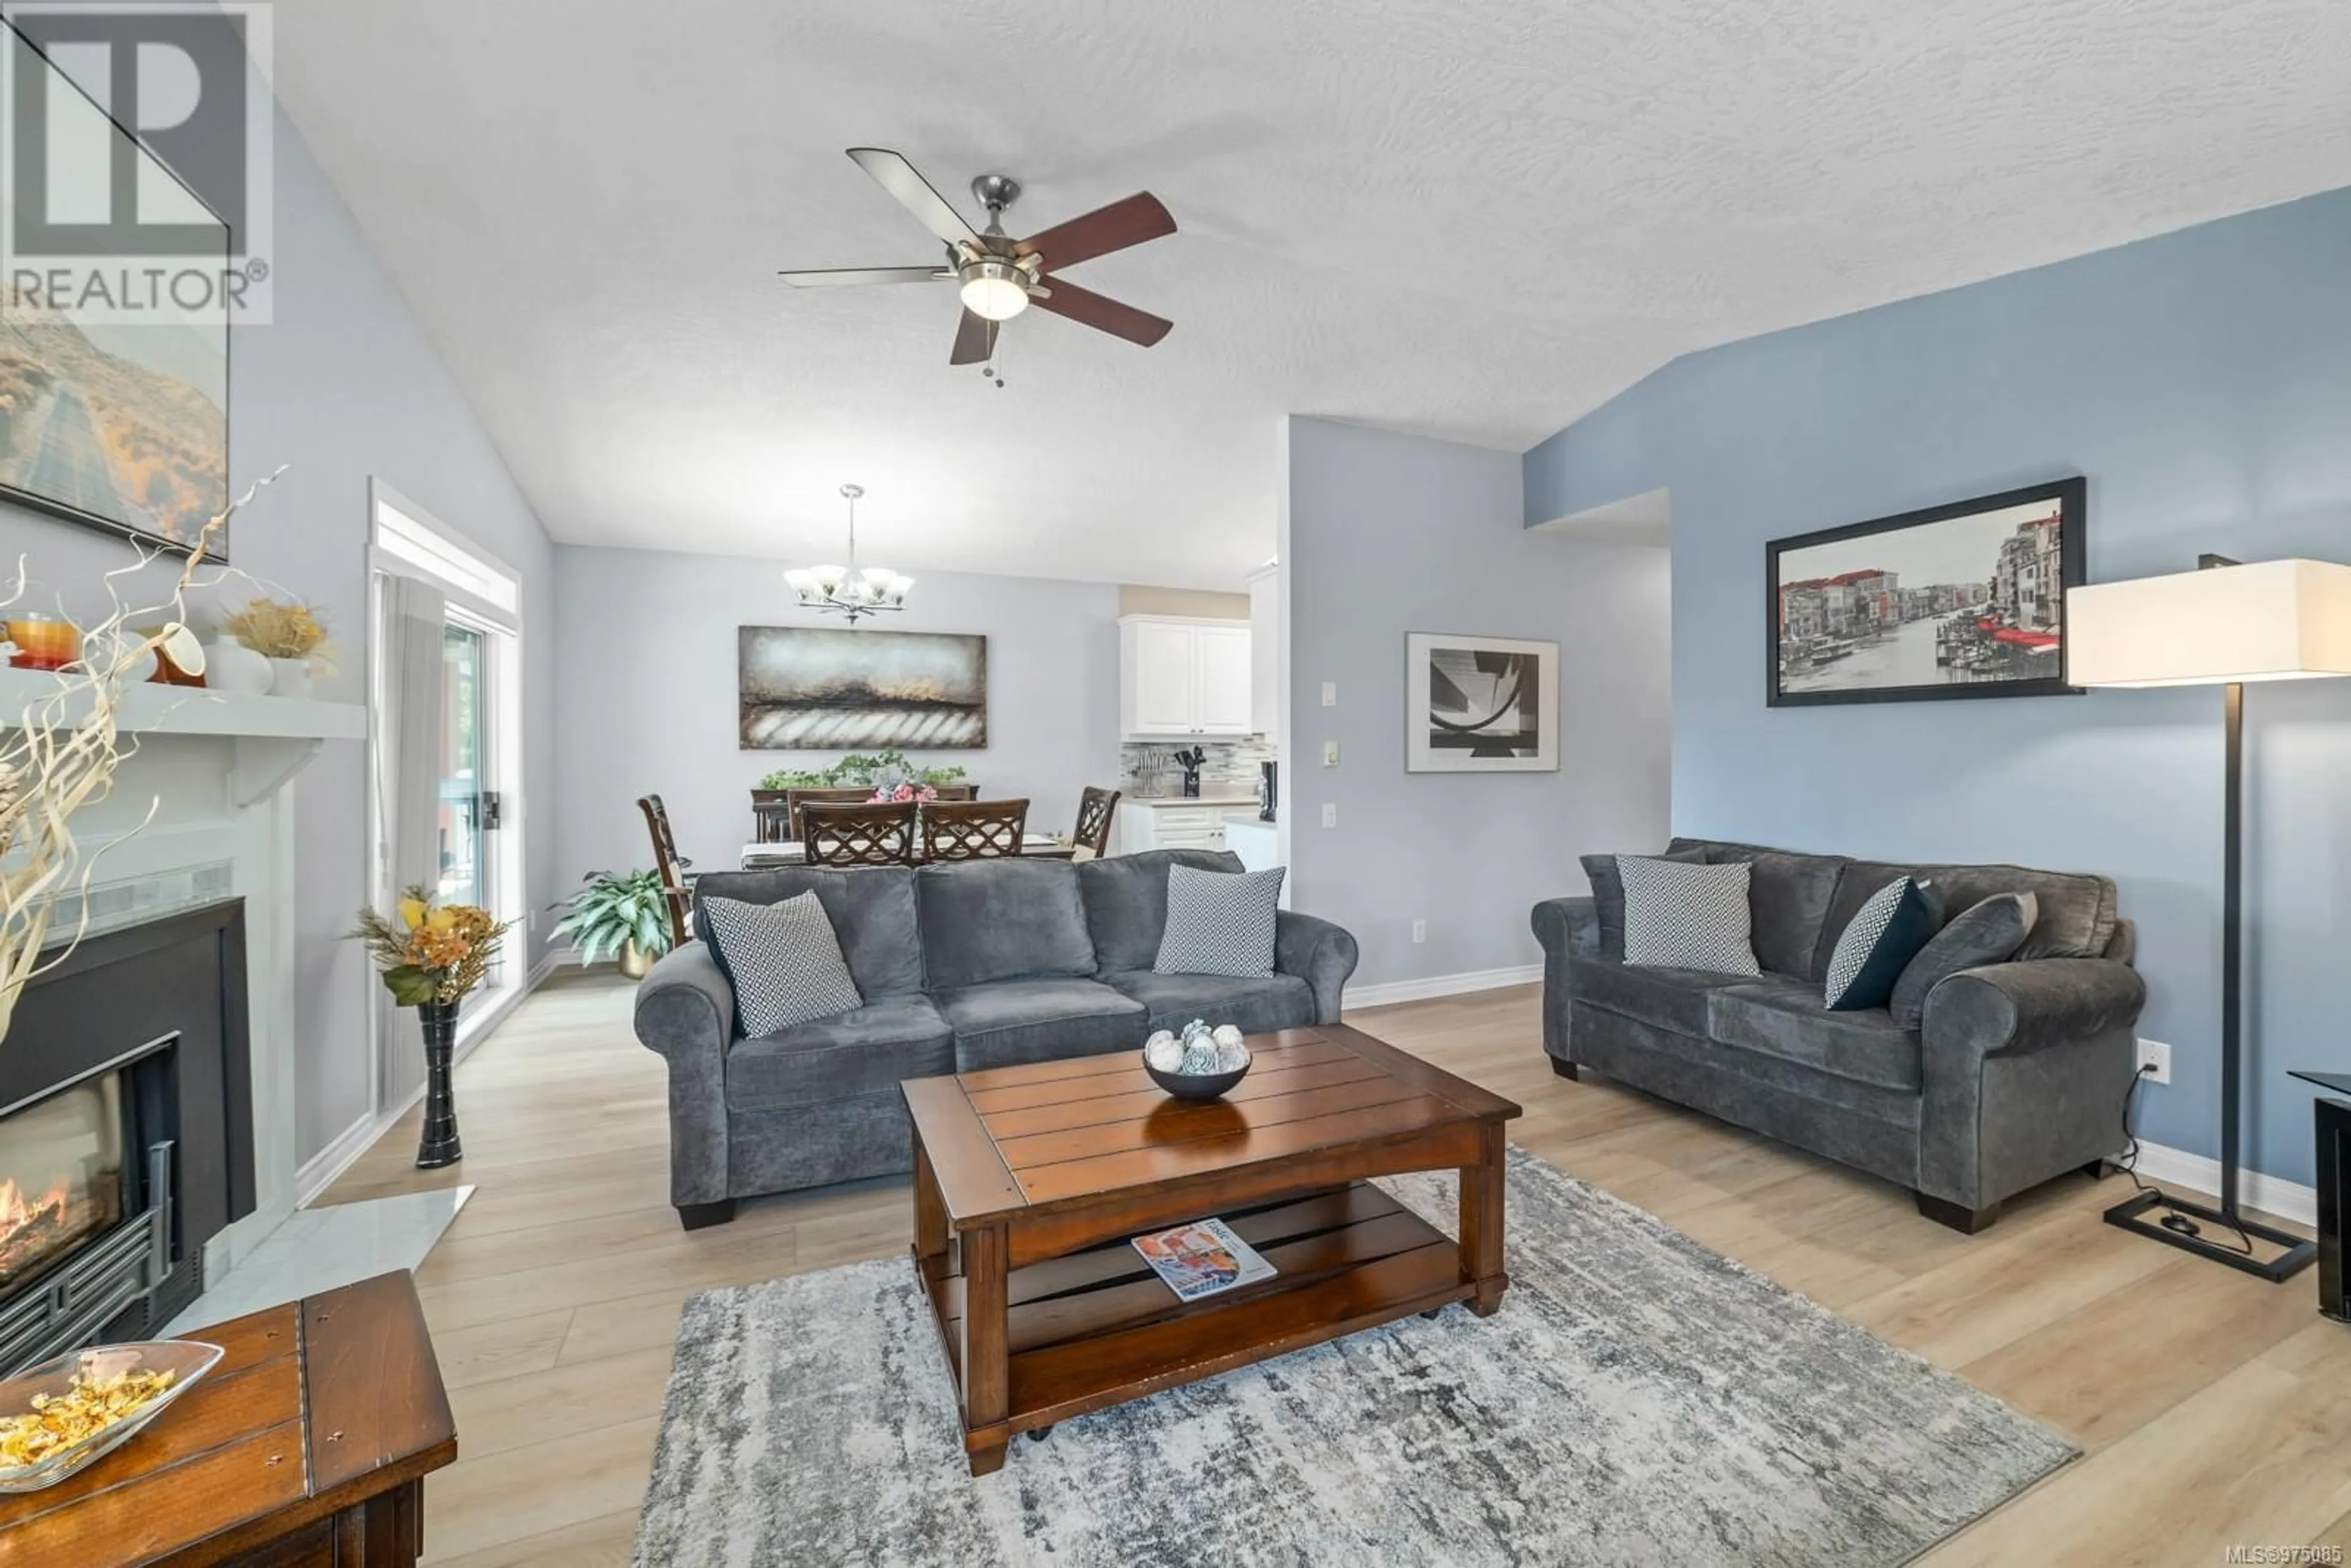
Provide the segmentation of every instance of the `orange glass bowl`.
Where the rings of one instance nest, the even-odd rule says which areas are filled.
[[[49,671],[62,670],[79,658],[81,639],[79,630],[69,621],[41,615],[30,615],[5,621],[5,632],[15,650],[9,660],[13,668]]]

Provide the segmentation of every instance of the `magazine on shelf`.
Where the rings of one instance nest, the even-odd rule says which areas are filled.
[[[1132,1239],[1134,1247],[1182,1301],[1190,1301],[1273,1276],[1278,1270],[1221,1219],[1210,1218]]]

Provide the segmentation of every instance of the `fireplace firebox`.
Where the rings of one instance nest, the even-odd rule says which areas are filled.
[[[204,1241],[254,1207],[242,904],[233,900],[93,937],[26,988],[0,1051],[0,1372],[10,1372],[78,1344],[148,1335],[202,1291]]]

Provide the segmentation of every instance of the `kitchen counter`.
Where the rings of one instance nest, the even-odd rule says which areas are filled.
[[[1253,810],[1258,806],[1255,793],[1206,792],[1196,798],[1174,795],[1147,797],[1131,794],[1123,796],[1120,803],[1122,807],[1129,805],[1150,808],[1191,807],[1248,807]]]

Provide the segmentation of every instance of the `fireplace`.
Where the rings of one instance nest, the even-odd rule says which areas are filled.
[[[232,900],[93,937],[26,988],[0,1051],[0,1374],[81,1344],[143,1336],[158,1329],[202,1291],[204,1241],[254,1207],[242,905]]]

